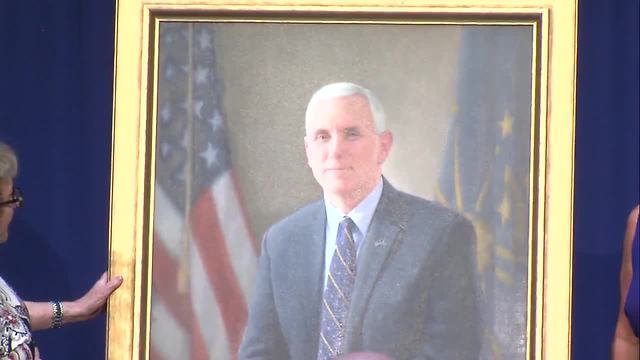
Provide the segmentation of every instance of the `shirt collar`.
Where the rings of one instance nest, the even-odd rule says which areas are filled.
[[[377,184],[371,192],[353,209],[347,214],[345,214],[331,204],[325,196],[324,200],[325,204],[328,225],[336,228],[344,216],[350,217],[356,225],[358,230],[364,236],[366,234],[376,208],[382,194],[383,184],[382,178],[380,178]]]

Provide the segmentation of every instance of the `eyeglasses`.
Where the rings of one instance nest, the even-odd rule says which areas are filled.
[[[21,207],[23,204],[23,194],[20,188],[18,187],[13,187],[11,195],[11,197],[9,200],[0,202],[0,207],[11,206],[18,208],[16,207]]]

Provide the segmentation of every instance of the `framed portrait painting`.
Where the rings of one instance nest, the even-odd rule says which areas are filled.
[[[108,304],[108,357],[115,359],[236,359],[250,319],[250,309],[265,270],[262,240],[274,224],[311,202],[328,197],[310,167],[307,108],[314,91],[331,83],[356,83],[373,95],[394,142],[381,166],[384,183],[460,216],[472,225],[474,235],[468,251],[477,289],[474,313],[465,314],[481,332],[476,357],[483,359],[566,359],[570,358],[573,176],[577,2],[557,0],[354,1],[242,1],[137,0],[117,2],[109,272],[125,276],[125,282]],[[402,294],[393,297],[401,310],[405,300]],[[264,336],[280,330],[263,327]],[[286,270],[294,275],[302,270],[293,267]]]

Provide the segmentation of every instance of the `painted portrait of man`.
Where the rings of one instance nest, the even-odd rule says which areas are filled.
[[[151,351],[169,358],[195,352],[221,358],[264,359],[329,359],[355,352],[371,352],[397,359],[428,358],[524,358],[526,346],[530,152],[532,121],[531,107],[533,29],[529,26],[467,25],[168,23],[160,26],[159,47],[154,236],[151,314]]]

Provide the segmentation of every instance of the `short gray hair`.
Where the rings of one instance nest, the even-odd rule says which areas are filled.
[[[0,181],[6,182],[7,181],[12,180],[16,177],[18,169],[17,158],[15,151],[7,144],[0,141]]]
[[[310,115],[310,108],[321,100],[330,99],[355,95],[361,95],[366,99],[372,114],[375,129],[377,133],[381,133],[386,130],[386,116],[382,105],[373,92],[363,86],[348,82],[336,82],[324,86],[317,90],[312,96],[307,106],[305,114],[305,127],[307,123]]]

